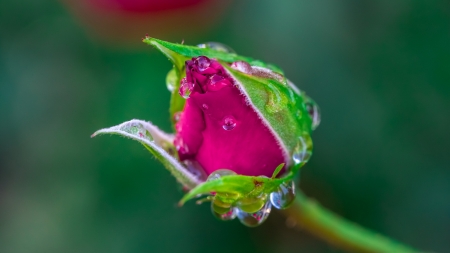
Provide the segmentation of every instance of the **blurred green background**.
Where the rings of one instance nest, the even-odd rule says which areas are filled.
[[[191,202],[181,209],[175,206],[183,194],[169,173],[138,143],[118,137],[88,138],[95,130],[135,118],[149,120],[167,131],[171,130],[168,117],[169,94],[165,87],[165,76],[171,65],[163,56],[151,47],[139,44],[142,36],[127,38],[138,45],[108,43],[89,28],[82,15],[75,16],[63,2],[2,0],[0,7],[0,253],[53,252],[218,252],[342,252],[301,231],[287,227],[283,216],[275,211],[262,226],[252,229],[244,227],[237,221],[226,223],[215,220],[207,205],[198,206]],[[162,38],[193,45],[207,41],[219,41],[229,45],[239,53],[277,64],[283,68],[290,79],[317,101],[322,110],[322,123],[314,133],[315,151],[312,160],[303,169],[300,185],[305,192],[345,218],[423,250],[449,253],[450,244],[450,2],[434,0],[359,1],[355,0],[291,1],[252,0],[231,2],[222,16],[218,14],[215,19],[205,18],[204,23],[211,23],[209,28],[186,27],[189,22],[176,24],[184,30],[193,29],[187,35],[160,24]],[[207,12],[215,14],[218,10],[210,7]]]

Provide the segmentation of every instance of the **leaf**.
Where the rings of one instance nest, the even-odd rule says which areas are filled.
[[[149,122],[134,119],[112,127],[99,130],[94,133],[91,137],[94,137],[101,134],[117,134],[138,141],[152,153],[171,173],[179,182],[188,188],[191,189],[201,183],[199,179],[185,168],[174,156],[177,152],[173,146],[173,136],[165,133]]]
[[[286,177],[282,178],[277,178],[273,179],[265,177],[259,177],[239,175],[233,175],[223,176],[217,179],[205,182],[199,185],[186,194],[180,201],[179,204],[181,206],[189,200],[195,197],[200,194],[205,194],[215,192],[234,194],[236,197],[235,201],[244,198],[249,197],[253,197],[257,196],[263,192],[268,194],[272,192],[282,183],[293,179],[293,173],[289,173]]]

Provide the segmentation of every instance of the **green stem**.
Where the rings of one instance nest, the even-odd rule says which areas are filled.
[[[399,243],[393,240],[369,230],[342,218],[320,206],[317,202],[306,197],[301,191],[297,191],[297,197],[292,207],[284,211],[288,218],[294,220],[296,225],[329,243],[337,247],[351,252],[378,253],[403,253],[420,252],[408,246]]]

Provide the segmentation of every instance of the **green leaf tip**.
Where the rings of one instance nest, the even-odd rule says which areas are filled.
[[[173,146],[173,136],[165,133],[149,122],[138,120],[131,120],[112,127],[99,130],[94,133],[92,137],[102,134],[113,134],[123,136],[138,141],[157,158],[182,185],[190,189],[194,188],[201,183],[201,180],[189,171],[178,161],[175,148]]]
[[[284,167],[285,163],[283,163],[278,166],[277,167],[273,173],[271,178],[273,179],[276,178],[276,177],[282,169]]]

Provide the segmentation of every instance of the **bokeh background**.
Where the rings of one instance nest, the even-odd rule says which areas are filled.
[[[285,218],[275,211],[261,227],[250,229],[235,221],[227,223],[218,221],[210,214],[209,206],[190,203],[182,208],[175,207],[182,193],[170,174],[138,143],[118,137],[88,138],[96,130],[134,118],[150,120],[167,131],[171,130],[168,117],[169,94],[165,87],[165,76],[171,65],[161,54],[139,42],[146,33],[163,39],[195,45],[207,41],[219,41],[229,45],[239,53],[280,65],[290,79],[317,101],[322,110],[322,125],[314,132],[315,150],[312,160],[303,168],[300,186],[307,194],[342,216],[369,228],[424,250],[438,252],[450,252],[450,2],[435,0],[363,1],[359,0],[287,1],[258,0],[238,1],[188,1],[184,5],[174,1],[159,6],[135,1],[107,0],[65,1],[1,0],[0,8],[0,253],[95,252],[281,252],[342,252],[299,230],[287,227]]]

